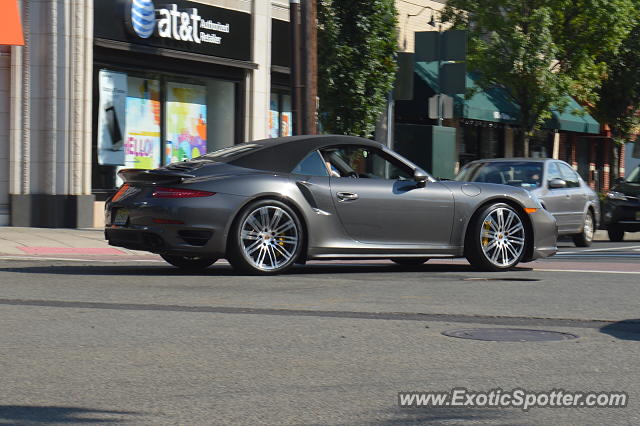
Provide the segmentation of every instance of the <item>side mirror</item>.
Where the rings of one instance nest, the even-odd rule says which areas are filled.
[[[418,168],[414,170],[414,179],[417,183],[419,187],[423,187],[425,186],[428,179],[428,175],[422,170]]]
[[[614,181],[615,184],[618,184],[624,181],[624,178],[622,177],[617,177]]]
[[[551,189],[567,188],[567,184],[565,180],[559,178],[555,178],[548,181],[548,187]]]

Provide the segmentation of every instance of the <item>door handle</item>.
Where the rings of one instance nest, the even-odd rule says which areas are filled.
[[[338,192],[337,194],[337,198],[341,201],[352,201],[358,199],[358,195],[354,193],[348,192]]]

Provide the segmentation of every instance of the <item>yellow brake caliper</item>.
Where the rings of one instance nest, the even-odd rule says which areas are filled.
[[[279,246],[284,247],[285,243],[284,242],[284,234],[279,234],[277,238],[277,242]]]
[[[491,226],[491,222],[489,221],[484,221],[483,226],[484,231],[483,234],[482,240],[482,244],[485,248],[489,243],[489,235]]]

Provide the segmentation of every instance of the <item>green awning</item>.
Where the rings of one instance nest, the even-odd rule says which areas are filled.
[[[571,97],[567,96],[569,103],[563,112],[552,111],[553,116],[545,124],[545,128],[577,132],[599,134],[600,132],[600,124],[591,116]],[[578,114],[574,114],[573,111],[578,111]]]
[[[512,101],[507,90],[501,87],[497,87],[487,90],[481,90],[476,82],[479,77],[477,73],[468,72],[466,78],[466,88],[476,89],[474,95],[469,99],[465,99],[464,95],[454,95],[454,117],[483,121],[496,122],[517,125],[520,118],[520,107]],[[599,125],[573,98],[569,97],[569,104],[562,113],[553,110],[553,117],[545,124],[544,128],[587,133],[599,133]],[[435,91],[439,91],[437,72],[438,62],[415,62],[415,71],[419,77]],[[578,111],[582,115],[574,114],[573,111]]]

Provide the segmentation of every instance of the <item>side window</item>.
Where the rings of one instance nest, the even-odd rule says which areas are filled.
[[[572,168],[565,164],[558,163],[562,177],[567,183],[567,188],[574,188],[580,186],[580,181],[578,176],[576,172]]]
[[[347,146],[326,148],[321,151],[328,168],[330,169],[330,175],[334,177],[368,178],[375,179],[404,180],[409,180],[413,178],[413,171],[408,167],[397,160],[384,154],[383,152],[373,148],[353,145],[355,146]]]
[[[553,162],[548,165],[547,180],[548,181],[554,179],[564,179],[564,178],[560,171],[558,167],[558,163]]]
[[[308,155],[293,169],[291,173],[295,174],[317,176],[329,176],[328,171],[324,161],[318,151],[314,151]]]

